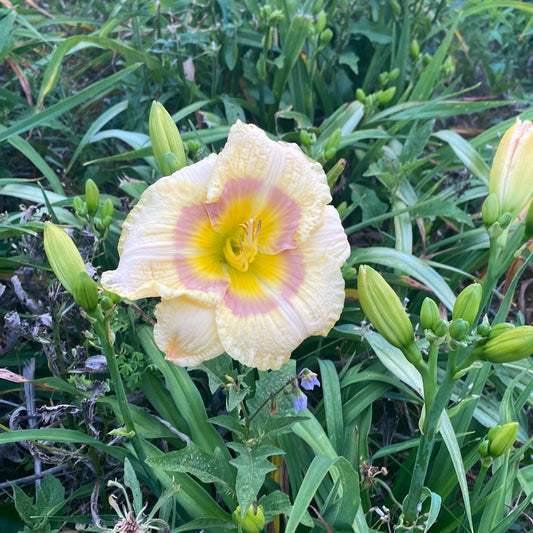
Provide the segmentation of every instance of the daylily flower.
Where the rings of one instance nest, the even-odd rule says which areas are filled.
[[[219,155],[213,155],[161,179],[147,189],[124,223],[119,246],[121,257],[117,270],[103,273],[102,284],[106,289],[127,298],[162,297],[156,308],[155,341],[169,359],[182,366],[195,365],[225,352],[246,365],[266,369],[276,369],[289,359],[291,352],[309,335],[326,335],[339,317],[344,303],[344,284],[340,268],[349,254],[349,246],[337,212],[329,203],[331,198],[324,171],[319,164],[311,160],[295,145],[272,141],[259,128],[239,122],[231,128],[226,146]]]
[[[518,117],[516,123],[503,135],[496,152],[491,170],[489,182],[489,193],[495,193],[498,199],[501,214],[508,212],[515,218],[529,203],[533,196],[533,176],[532,172],[533,160],[533,123],[529,121],[521,121]]]

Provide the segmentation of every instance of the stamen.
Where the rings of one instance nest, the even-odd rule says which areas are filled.
[[[241,271],[247,271],[250,265],[254,260],[258,251],[258,239],[261,226],[261,220],[256,218],[252,218],[241,224],[238,235],[226,239],[224,247],[224,255],[228,264]]]

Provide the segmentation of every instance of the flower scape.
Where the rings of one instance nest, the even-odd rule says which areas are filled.
[[[148,297],[161,297],[155,311],[154,339],[168,359],[181,366],[193,366],[225,352],[243,364],[263,370],[277,369],[290,358],[291,352],[306,338],[313,335],[326,335],[339,318],[344,304],[344,282],[340,268],[349,255],[350,248],[337,211],[330,203],[332,198],[322,166],[306,156],[297,145],[273,141],[260,129],[238,121],[231,129],[223,150],[159,180],[148,188],[125,220],[119,244],[120,261],[117,270],[104,272],[101,279],[104,288],[132,300]]]

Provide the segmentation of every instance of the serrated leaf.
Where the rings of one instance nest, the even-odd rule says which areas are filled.
[[[471,217],[466,212],[459,208],[456,204],[449,200],[444,200],[436,196],[434,199],[422,205],[415,205],[411,211],[411,215],[416,218],[430,218],[441,217],[453,219],[470,227],[474,226]]]
[[[275,372],[261,373],[260,379],[255,382],[256,392],[253,398],[247,400],[246,405],[250,416],[254,416],[250,427],[253,436],[258,436],[262,430],[271,414],[271,400],[275,403],[276,407],[275,411],[277,416],[283,416],[294,415],[294,408],[291,396],[280,393],[274,397],[273,394],[281,389],[285,384],[289,383],[291,379],[296,377],[296,364],[294,360],[291,360]]]
[[[270,472],[276,469],[276,466],[268,460],[269,456],[283,454],[282,450],[272,445],[268,442],[261,442],[255,446],[249,447],[242,443],[235,442],[231,442],[226,445],[239,455],[229,462],[237,468],[237,473],[235,485],[238,500],[241,510],[248,510],[250,506],[256,498],[264,482],[265,476]]]
[[[31,526],[33,523],[32,517],[36,515],[36,509],[33,502],[33,498],[29,497],[21,488],[14,484],[12,485],[13,491],[13,496],[15,507],[19,515],[23,522]]]
[[[293,507],[288,495],[278,490],[261,497],[258,502],[263,508],[266,523],[273,521],[278,516],[282,514],[290,517]],[[312,527],[313,523],[312,519],[308,512],[301,517],[301,524],[308,527]]]
[[[235,472],[228,464],[221,451],[217,448],[213,454],[210,454],[195,444],[188,444],[184,449],[170,452],[166,454],[147,459],[148,464],[158,466],[169,472],[178,472],[191,474],[204,483],[216,483],[220,484],[229,490],[233,490],[233,485],[235,477]]]

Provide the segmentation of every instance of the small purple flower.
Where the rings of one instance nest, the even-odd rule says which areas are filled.
[[[297,389],[294,394],[293,398],[293,402],[295,413],[299,413],[297,412],[301,410],[307,408],[307,396],[299,389]]]
[[[301,372],[300,377],[301,378],[300,383],[301,387],[306,390],[313,390],[315,386],[320,387],[320,383],[317,377],[317,374],[308,370],[309,369],[305,369]]]

